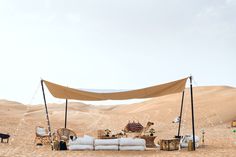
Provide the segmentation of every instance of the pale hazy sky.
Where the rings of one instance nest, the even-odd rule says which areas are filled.
[[[179,79],[192,74],[198,86],[213,85],[223,85],[236,86],[236,76],[235,72],[236,62],[236,0],[115,0],[38,0],[0,0],[0,77],[0,99],[6,99],[18,101],[25,103],[43,103],[40,89],[38,85],[41,78],[61,84],[79,88],[96,89],[135,89]],[[38,90],[34,96],[36,89]]]

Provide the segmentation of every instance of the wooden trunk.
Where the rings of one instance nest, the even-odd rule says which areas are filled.
[[[160,150],[164,150],[168,151],[177,150],[179,149],[180,140],[178,139],[161,139],[160,142]]]

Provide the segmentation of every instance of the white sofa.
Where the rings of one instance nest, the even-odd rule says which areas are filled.
[[[77,137],[77,138],[73,140],[69,140],[68,147],[69,150],[117,150],[115,151],[122,150],[133,150],[137,151],[138,150],[142,151],[146,149],[146,143],[144,139],[134,138],[129,138],[111,139],[94,139],[93,137],[85,135],[84,137]]]
[[[188,147],[188,143],[190,140],[193,141],[193,135],[185,135],[180,141],[180,146],[183,148],[187,148]],[[195,146],[196,148],[199,147],[200,138],[199,137],[195,135]]]

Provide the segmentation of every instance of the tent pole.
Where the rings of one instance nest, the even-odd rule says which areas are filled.
[[[65,128],[67,128],[67,115],[68,103],[68,99],[66,99],[65,113]]]
[[[181,105],[180,114],[179,119],[180,117],[179,124],[177,137],[180,138],[180,131],[182,119],[182,114],[184,99],[185,91],[182,92],[182,96]]]
[[[49,118],[47,105],[45,93],[44,89],[43,80],[41,80],[41,84],[42,88],[43,96],[45,107],[46,115],[48,126],[49,135],[52,151],[53,149],[53,147],[51,137],[52,139],[51,133],[51,129],[50,122]]]
[[[192,76],[190,76],[190,89],[191,99],[191,103],[192,117],[192,125],[193,139],[193,150],[195,150],[195,134],[194,119],[194,110],[193,99],[193,95],[192,80]]]

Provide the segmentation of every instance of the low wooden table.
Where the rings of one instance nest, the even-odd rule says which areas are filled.
[[[142,139],[145,139],[146,143],[146,147],[149,148],[155,148],[156,146],[154,142],[154,141],[157,136],[141,136]]]
[[[177,150],[179,149],[180,139],[176,138],[172,138],[174,139],[161,139],[160,142],[160,150],[164,150],[168,151]]]

